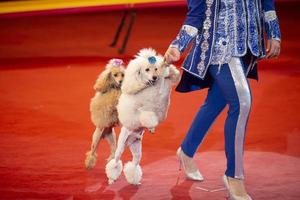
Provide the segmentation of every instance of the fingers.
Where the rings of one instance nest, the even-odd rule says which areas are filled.
[[[266,51],[269,52],[270,50],[271,45],[271,41],[269,39],[267,43],[267,47]]]
[[[171,48],[173,47],[169,48],[166,52],[164,57],[166,62],[169,64],[174,63],[172,62],[177,62],[180,58],[180,54],[179,50],[178,50],[175,48]]]
[[[165,61],[169,64],[173,63],[172,62],[172,58],[171,55],[169,51],[169,50],[168,48],[167,53],[166,51],[164,58],[165,56]]]
[[[265,56],[269,59],[273,57],[274,57],[275,53],[275,49],[276,50],[274,46],[274,44],[273,46],[271,42],[269,42],[270,46],[268,50],[267,56]]]
[[[165,61],[169,64],[173,63],[172,55],[168,52],[165,54]]]
[[[273,39],[269,40],[268,39],[267,49],[267,53],[268,51],[266,58],[271,59],[271,58],[279,56],[280,52],[280,42],[276,40],[271,40]]]

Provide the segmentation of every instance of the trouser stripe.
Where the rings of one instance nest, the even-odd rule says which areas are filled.
[[[229,62],[229,67],[234,83],[237,93],[239,101],[239,114],[235,132],[235,178],[244,179],[243,160],[244,140],[246,127],[251,105],[251,96],[249,86],[244,73],[243,68],[241,64],[240,59],[236,58],[232,58],[230,64]]]

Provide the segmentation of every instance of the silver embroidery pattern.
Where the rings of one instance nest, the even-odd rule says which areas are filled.
[[[266,32],[269,39],[271,38],[280,41],[281,39],[281,35],[279,25],[278,19],[274,10],[270,11],[264,12],[264,17]]]
[[[265,22],[269,22],[274,20],[277,19],[276,12],[272,10],[273,11],[270,11],[264,12],[264,18]]]
[[[214,46],[213,53],[211,61],[211,64],[216,65],[220,65],[229,62],[231,57],[231,53],[229,47],[230,40],[228,29],[229,31],[229,26],[228,22],[236,24],[236,22],[231,20],[229,22],[229,11],[233,11],[229,9],[228,3],[233,5],[233,1],[231,0],[221,0],[220,8],[219,13],[218,19],[216,19],[218,22],[217,30],[215,34],[216,38],[217,38]],[[230,17],[230,19],[234,19],[235,13],[233,13]],[[230,34],[233,34],[233,30],[232,32]],[[236,26],[235,24],[234,27]],[[233,42],[235,41],[230,41]]]
[[[197,67],[199,74],[202,74],[205,69],[205,64],[204,62],[206,58],[206,52],[208,51],[209,47],[209,42],[208,40],[210,36],[209,30],[212,24],[212,22],[210,18],[212,13],[211,6],[212,8],[213,0],[206,0],[206,2],[207,8],[205,12],[206,18],[203,23],[203,31],[204,29],[203,36],[204,39],[201,45],[201,49],[200,62],[197,66]]]
[[[190,42],[198,33],[198,29],[192,26],[188,25],[183,25],[179,33],[176,38],[172,43],[170,46],[170,47],[174,47],[178,49],[182,52],[183,52]]]
[[[255,2],[251,0],[246,1],[246,2],[248,17],[248,46],[250,50],[254,56],[259,56],[258,33],[258,25],[255,19],[256,19],[257,14],[255,13],[259,12],[256,10]]]

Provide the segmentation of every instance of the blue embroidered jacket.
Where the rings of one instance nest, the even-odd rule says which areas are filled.
[[[172,47],[176,47],[182,52],[191,44],[193,44],[183,64],[183,69],[190,74],[199,79],[205,79],[208,67],[212,62],[212,60],[215,42],[217,35],[218,18],[220,10],[220,6],[221,0],[188,0],[188,11],[185,22],[175,40],[171,44]],[[281,40],[278,20],[276,14],[273,0],[236,0],[234,11],[236,16],[240,16],[247,13],[246,22],[232,22],[237,24],[235,41],[237,48],[235,53],[238,55],[244,55],[248,50],[254,58],[261,58],[265,57],[265,50],[263,37],[264,31],[269,39]],[[255,62],[251,62],[246,68],[247,72],[249,72]],[[234,19],[238,20],[243,19],[242,17],[237,17]]]

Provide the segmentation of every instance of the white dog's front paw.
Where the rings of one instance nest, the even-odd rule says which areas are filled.
[[[140,165],[135,165],[133,162],[129,161],[131,162],[127,162],[124,167],[124,174],[128,183],[135,185],[140,185],[140,182],[142,178],[142,170]]]
[[[96,164],[97,159],[97,155],[96,153],[92,154],[90,150],[89,152],[86,153],[86,157],[85,164],[86,169],[90,170],[93,169]]]
[[[177,71],[177,69],[174,65],[170,65],[170,75],[169,75],[171,80],[173,84],[177,84],[175,83],[179,82],[180,78],[180,73],[178,69]]]
[[[141,125],[144,127],[149,128],[147,129],[151,128],[150,129],[157,126],[158,124],[158,119],[155,113],[150,111],[142,111],[139,118],[140,118]]]
[[[121,160],[117,161],[114,159],[110,160],[106,165],[106,168],[105,169],[108,180],[108,183],[111,184],[118,179],[121,174],[123,167],[122,162]]]

